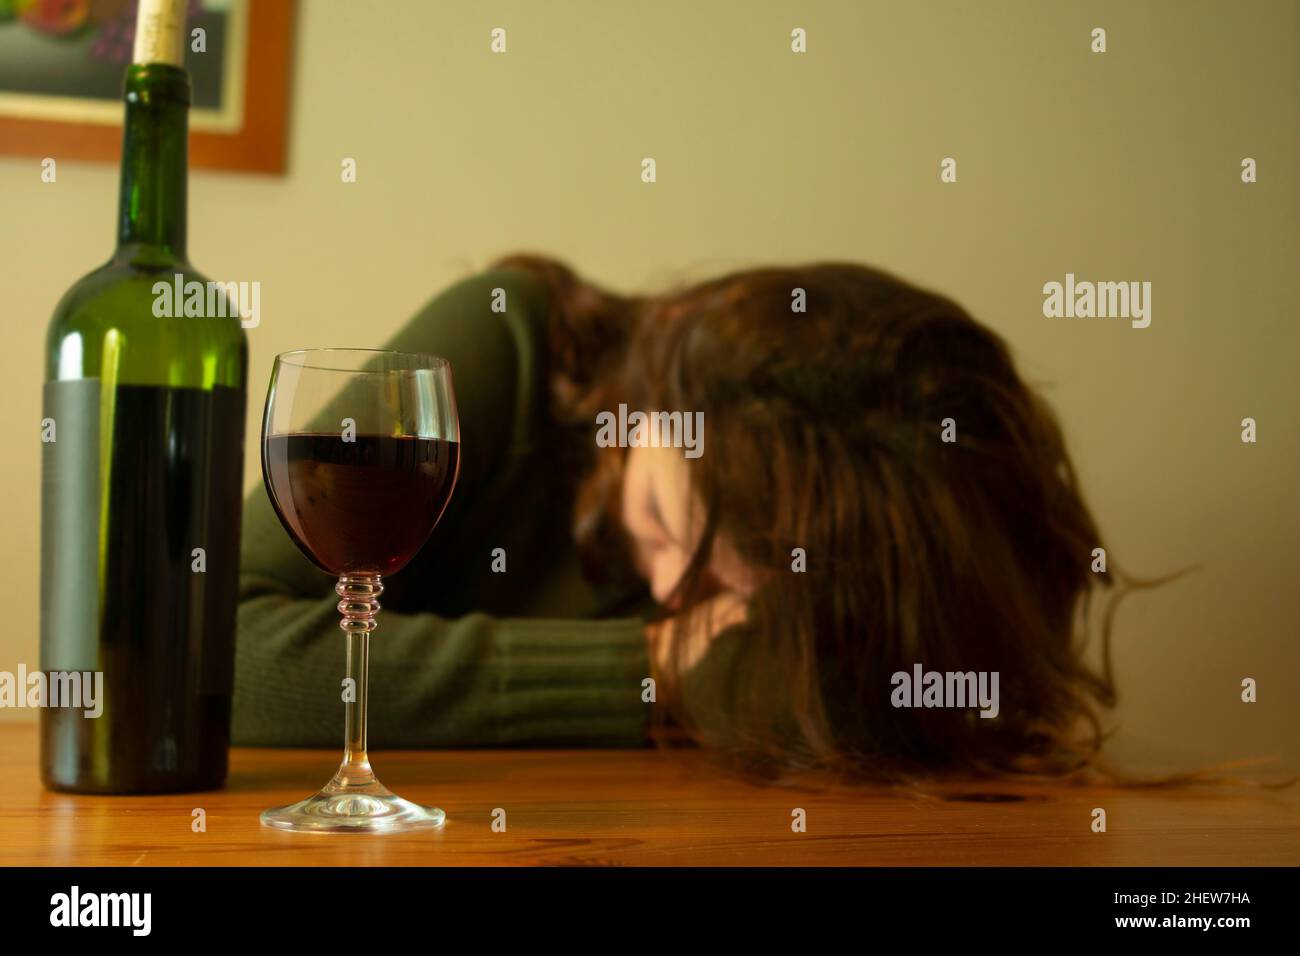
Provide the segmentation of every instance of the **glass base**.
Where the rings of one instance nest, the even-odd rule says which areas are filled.
[[[338,786],[338,778],[316,795],[290,805],[266,810],[259,816],[263,825],[278,829],[302,832],[392,833],[441,827],[445,821],[445,812],[439,808],[421,806],[394,795],[375,779],[364,786]]]

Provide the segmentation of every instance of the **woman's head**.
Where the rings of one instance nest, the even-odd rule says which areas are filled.
[[[828,264],[739,272],[658,296],[618,298],[584,283],[558,263],[518,257],[504,262],[542,274],[552,288],[558,402],[590,426],[597,411],[617,408],[703,414],[704,454],[690,460],[673,448],[601,449],[579,506],[579,530],[589,539],[626,548],[663,604],[689,608],[722,587],[749,595],[744,660],[783,676],[798,740],[764,733],[764,700],[748,700],[751,731],[724,743],[752,765],[830,765],[873,772],[941,765],[987,770],[1071,768],[1087,760],[1100,744],[1096,706],[1112,703],[1112,684],[1082,660],[1089,597],[1111,577],[1091,569],[1100,535],[1080,495],[1055,417],[1018,375],[1003,341],[949,300],[862,265]],[[892,674],[925,671],[999,673],[1000,714],[984,720],[974,708],[895,708]]]

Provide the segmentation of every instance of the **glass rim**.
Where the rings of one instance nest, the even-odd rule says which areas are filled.
[[[274,365],[283,364],[305,369],[325,371],[335,371],[352,374],[387,374],[450,370],[451,364],[447,359],[427,353],[405,351],[389,349],[336,347],[312,347],[292,350],[276,354],[274,358]],[[342,368],[292,361],[293,357],[305,356],[311,353],[343,353],[362,354],[374,356],[403,356],[414,360],[420,365],[410,368],[369,369],[365,368]]]

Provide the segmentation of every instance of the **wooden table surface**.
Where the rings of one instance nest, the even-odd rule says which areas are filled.
[[[45,792],[39,781],[35,724],[0,724],[0,865],[122,866],[223,865],[943,865],[1127,866],[1132,865],[1300,865],[1300,786],[1281,791],[1216,786],[1176,792],[1027,784],[951,782],[927,794],[841,785],[755,786],[723,774],[698,751],[621,750],[376,752],[371,759],[387,786],[410,799],[443,807],[449,818],[442,830],[410,835],[369,836],[283,833],[260,826],[259,811],[308,796],[329,778],[340,756],[334,751],[235,749],[227,789],[205,793],[156,796],[88,797]],[[1094,807],[1107,810],[1107,833],[1091,832]],[[806,811],[806,833],[792,832],[792,810]],[[206,813],[206,832],[192,832],[193,809]],[[492,832],[492,813],[504,808],[506,832]]]

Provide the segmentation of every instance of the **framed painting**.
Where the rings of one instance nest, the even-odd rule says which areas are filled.
[[[121,149],[122,75],[132,56],[137,0],[0,0],[0,153],[117,162]],[[194,91],[190,120],[190,160],[192,167],[278,174],[285,170],[293,10],[293,0],[189,0],[186,63]]]

